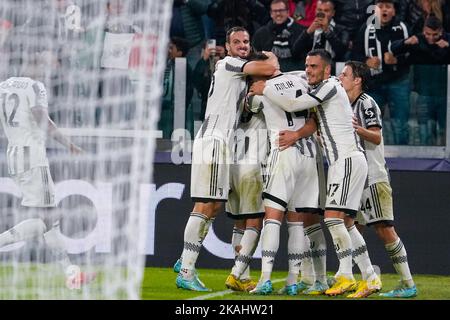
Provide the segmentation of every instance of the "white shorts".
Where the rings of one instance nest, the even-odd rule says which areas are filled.
[[[227,201],[230,187],[229,181],[231,157],[229,149],[227,145],[223,140],[213,137],[208,136],[194,139],[191,170],[191,197],[194,202],[221,201]]]
[[[46,167],[36,167],[21,173],[11,176],[22,192],[22,200],[21,205],[28,207],[56,207],[55,198],[55,190],[53,181],[50,172],[49,167],[45,166]]]
[[[298,149],[293,147],[281,151],[277,148],[272,149],[267,162],[267,179],[263,193],[264,205],[282,211],[304,212],[319,213],[319,186],[316,159],[302,155]]]
[[[361,205],[357,215],[357,223],[364,225],[370,225],[379,222],[385,222],[389,224],[392,224],[394,220],[393,207],[392,188],[388,182],[379,182],[369,186],[368,188],[364,189],[363,195],[361,199]]]
[[[231,188],[225,210],[230,218],[237,219],[264,217],[264,208],[262,198],[263,181],[261,169],[261,165],[255,164],[234,164],[230,166],[231,174]]]
[[[358,210],[367,177],[368,168],[365,156],[361,153],[347,158],[339,159],[329,167],[328,171],[327,188],[327,194],[325,210],[331,210],[342,211],[350,216],[355,217]]]

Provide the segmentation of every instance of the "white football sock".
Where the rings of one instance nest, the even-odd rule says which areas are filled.
[[[45,233],[46,229],[45,223],[40,219],[28,219],[19,223],[10,229],[0,234],[0,247],[13,243],[20,241],[25,241],[32,238],[41,236]]]
[[[305,233],[309,239],[311,244],[311,257],[313,265],[314,265],[315,279],[320,282],[326,284],[327,279],[326,274],[326,262],[327,246],[325,237],[320,223],[318,223],[305,228]]]
[[[182,263],[180,272],[185,279],[192,279],[194,276],[195,264],[199,254],[202,246],[204,229],[208,219],[208,217],[200,213],[192,212],[186,225],[184,235],[184,248],[182,254]]]
[[[400,238],[398,238],[395,242],[384,245],[393,263],[394,268],[400,276],[403,283],[410,287],[414,286],[414,284],[407,259],[407,255],[406,250]]]
[[[51,253],[62,266],[66,272],[71,263],[67,253],[60,230],[59,221],[54,223],[53,227],[48,232],[44,233],[44,239],[46,244],[52,251]]]
[[[235,259],[235,264],[233,268],[231,273],[242,280],[246,279],[250,279],[250,271],[249,264],[257,247],[260,235],[260,231],[254,228],[247,228],[245,231],[240,243],[241,247],[238,255]]]
[[[347,229],[349,233],[352,243],[353,250],[352,253],[352,257],[355,262],[358,266],[362,275],[362,279],[366,280],[375,273],[374,269],[371,262],[367,249],[366,243],[364,239],[360,233],[357,229],[355,225],[354,225]]]
[[[300,270],[301,272],[301,281],[309,285],[313,284],[315,280],[315,274],[314,270],[313,265],[310,248],[310,238],[305,235],[304,239],[305,253],[305,257],[302,262]]]
[[[270,280],[274,262],[275,261],[275,257],[279,247],[279,242],[281,222],[273,219],[267,219],[264,223],[264,228],[262,236],[262,269],[261,267],[262,275],[262,281],[264,282]]]
[[[332,237],[336,253],[339,260],[339,269],[335,276],[343,276],[349,279],[353,279],[352,266],[352,244],[350,236],[344,224],[344,220],[337,218],[325,218],[324,221],[329,230]]]
[[[297,283],[297,279],[299,274],[301,263],[304,257],[305,253],[305,244],[304,237],[303,222],[287,222],[288,232],[289,236],[287,250],[288,248],[288,264],[289,268],[288,277],[286,281],[286,285],[291,285]]]

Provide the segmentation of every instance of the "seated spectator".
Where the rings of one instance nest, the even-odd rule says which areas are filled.
[[[450,62],[450,34],[444,32],[441,21],[433,15],[432,15],[425,20],[425,24],[421,33],[414,35],[408,39],[395,41],[392,45],[392,50],[394,54],[398,54],[409,53],[408,60],[410,64],[415,64],[414,71],[414,91],[418,92],[417,105],[420,145],[445,145],[445,139],[446,117],[447,77],[447,66]]]
[[[331,0],[319,0],[317,3],[317,11],[315,20],[309,27],[309,28],[303,31],[301,35],[296,41],[293,49],[295,56],[301,57],[307,54],[309,51],[317,49],[325,49],[330,53],[334,61],[340,61],[343,59],[348,47],[348,33],[341,27],[337,26],[333,18],[335,13],[334,6],[334,2]]]
[[[160,117],[158,124],[158,130],[163,130],[163,139],[170,139],[174,128],[173,126],[174,122],[174,94],[175,72],[175,59],[181,57],[186,57],[189,50],[189,42],[183,38],[173,37],[170,40],[168,50],[168,59],[164,76],[164,87]],[[192,70],[188,62],[186,64],[186,100],[185,98],[186,106],[186,129],[190,131],[192,137],[193,133],[193,114],[191,106],[190,108],[190,103],[193,93],[192,76]]]
[[[271,4],[271,10],[270,12],[272,20],[257,30],[252,40],[253,47],[258,51],[272,51],[278,58],[281,71],[287,72],[300,69],[303,64],[302,57],[293,58],[292,49],[295,40],[299,37],[303,30],[303,29],[299,24],[295,23],[293,18],[289,17],[289,12],[288,5],[286,0],[273,0]]]
[[[201,98],[201,107],[199,119],[203,122],[204,120],[208,95],[211,82],[212,76],[215,70],[215,65],[217,61],[224,58],[226,54],[224,44],[218,45],[214,48],[209,48],[207,43],[205,43],[201,59],[197,63],[194,70],[193,75],[193,79],[194,85]]]
[[[289,8],[289,14],[297,23],[306,28],[310,26],[314,20],[316,12],[317,0],[288,0]]]
[[[394,0],[376,0],[377,9],[376,10],[377,18],[380,24],[380,28],[376,28],[376,24],[364,25],[361,29],[356,40],[352,53],[354,60],[364,62],[369,66],[372,77],[372,87],[369,93],[376,101],[384,113],[386,105],[389,105],[390,117],[393,133],[393,144],[408,144],[409,140],[408,128],[408,124],[410,109],[410,92],[409,69],[405,55],[401,55],[395,56],[390,50],[391,43],[397,40],[402,40],[408,38],[408,31],[406,25],[395,18],[396,13],[394,5]]]

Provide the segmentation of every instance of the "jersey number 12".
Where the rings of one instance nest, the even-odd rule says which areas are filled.
[[[19,97],[16,93],[12,93],[8,97],[6,92],[1,95],[2,103],[2,109],[5,122],[5,123],[11,127],[18,127],[19,123],[15,121],[14,121],[20,101],[19,102]],[[12,103],[13,107],[11,112],[9,115],[7,114],[6,105],[8,99],[8,103]]]

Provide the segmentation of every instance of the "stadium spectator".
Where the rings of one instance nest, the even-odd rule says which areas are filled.
[[[334,0],[335,6],[335,20],[336,24],[343,27],[343,28],[348,34],[350,40],[349,43],[349,50],[351,51],[353,47],[354,40],[356,37],[359,30],[371,15],[373,10],[370,9],[374,2],[373,0],[354,0],[350,1],[346,0]]]
[[[398,1],[398,13],[397,15],[400,20],[406,23],[411,33],[414,34],[421,33],[425,22],[426,18],[432,15],[436,16],[441,22],[446,24],[449,17],[450,13],[445,11],[444,7],[446,2],[448,3],[450,1],[436,0],[404,0],[402,1]]]
[[[170,31],[170,37],[177,37],[186,39],[189,44],[189,53],[187,57],[189,63],[192,69],[199,58],[201,52],[203,41],[205,40],[205,36],[203,24],[201,17],[206,13],[211,0],[175,0],[173,4],[172,17]]]
[[[376,0],[377,7],[376,12],[380,27],[378,29],[376,24],[364,25],[361,29],[355,42],[352,54],[355,60],[365,62],[370,68],[372,76],[372,88],[369,93],[375,100],[381,108],[384,116],[384,107],[389,104],[389,109],[392,128],[393,140],[393,144],[400,145],[408,144],[409,140],[408,127],[408,122],[410,110],[410,91],[409,68],[405,55],[400,55],[394,56],[390,49],[390,44],[395,41],[408,38],[408,30],[405,24],[397,19],[393,0]]]
[[[417,103],[417,112],[419,128],[420,145],[444,145],[446,128],[447,66],[450,62],[450,34],[444,32],[441,21],[436,17],[432,15],[427,18],[422,32],[404,40],[395,41],[392,45],[392,51],[395,55],[400,54],[409,53],[408,60],[409,64],[414,64],[414,91],[418,93]]]
[[[339,61],[344,58],[344,56],[348,48],[348,33],[341,27],[337,25],[334,20],[335,11],[334,8],[334,2],[331,0],[318,0],[317,5],[316,16],[313,22],[301,35],[296,41],[293,49],[295,56],[304,56],[308,52],[315,49],[325,49],[330,53],[334,61]]]
[[[383,243],[401,280],[399,287],[381,295],[386,297],[397,298],[411,298],[418,294],[409,268],[406,250],[393,225],[394,216],[393,212],[392,191],[389,174],[384,156],[384,144],[382,134],[382,127],[381,112],[375,101],[368,95],[364,91],[370,76],[370,72],[367,66],[363,63],[355,61],[348,61],[345,66],[339,78],[351,102],[354,114],[353,124],[355,131],[361,139],[361,143],[364,148],[368,164],[368,183],[365,187],[361,200],[361,207],[357,214],[358,229],[365,225],[374,227],[378,236]],[[366,297],[376,291],[368,282],[363,280],[359,284],[354,297]],[[358,260],[358,254],[353,259]]]
[[[184,38],[172,37],[170,40],[168,50],[168,58],[164,76],[164,83],[160,119],[158,123],[158,130],[163,130],[163,139],[170,139],[174,128],[173,126],[174,122],[174,85],[176,77],[175,72],[175,60],[181,57],[185,58],[189,50],[189,44]],[[189,130],[192,137],[193,133],[193,115],[192,108],[190,104],[193,92],[192,74],[192,70],[189,64],[186,62],[186,85],[185,116],[186,130]]]
[[[288,0],[289,8],[289,15],[299,24],[304,27],[309,27],[315,18],[317,0]]]
[[[253,47],[258,51],[272,51],[277,57],[280,64],[280,67],[283,72],[291,71],[301,69],[303,56],[298,58],[293,57],[292,50],[295,41],[299,37],[303,30],[301,26],[295,23],[293,18],[289,17],[287,0],[273,0],[271,4],[271,9],[270,13],[272,20],[260,28],[256,31],[252,41]]]
[[[193,83],[201,99],[201,106],[199,118],[202,122],[204,121],[206,106],[210,85],[217,61],[224,58],[226,53],[223,45],[217,45],[214,49],[209,47],[206,41],[204,48],[202,52],[202,56],[197,63],[193,72]]]
[[[257,0],[212,0],[211,4],[208,8],[208,16],[214,20],[215,24],[215,28],[214,37],[217,41],[217,43],[225,43],[225,37],[227,30],[235,26],[241,26],[248,30],[251,37],[253,37],[255,31],[261,26],[267,23],[270,19],[269,13],[268,12],[262,3]]]

